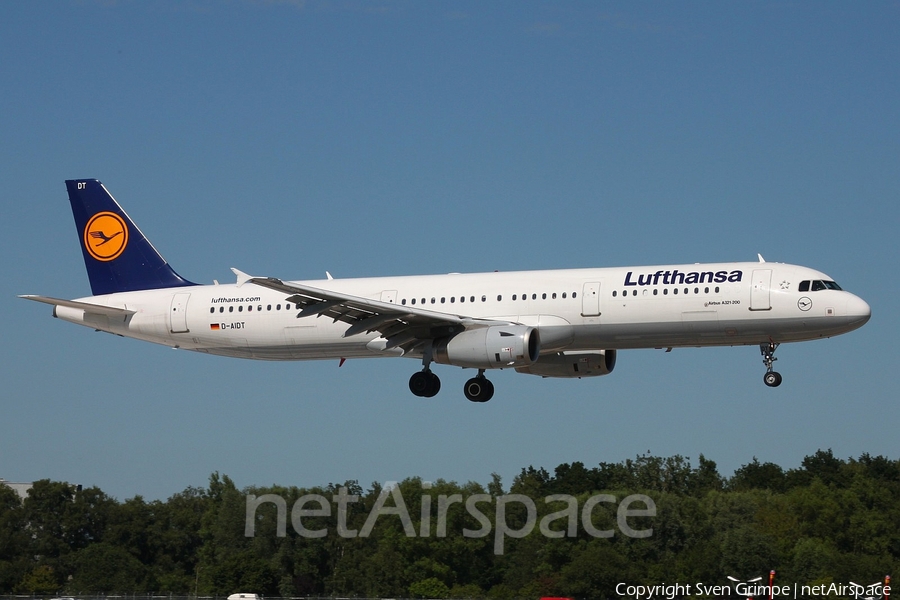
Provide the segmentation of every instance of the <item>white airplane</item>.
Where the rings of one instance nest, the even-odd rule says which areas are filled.
[[[344,279],[294,281],[252,276],[234,269],[236,284],[197,285],[182,278],[167,263],[97,179],[66,180],[93,296],[71,300],[29,295],[20,297],[53,305],[54,317],[106,332],[188,350],[232,357],[269,360],[341,359],[400,356],[420,359],[424,368],[410,377],[409,388],[417,396],[432,397],[440,390],[440,381],[430,368],[433,362],[478,370],[464,385],[465,397],[477,403],[491,399],[494,387],[484,375],[486,370],[512,368],[518,372],[546,377],[577,378],[611,374],[616,364],[618,349],[759,345],[766,369],[764,383],[775,388],[783,378],[772,369],[778,344],[831,337],[857,329],[870,319],[870,306],[860,298],[840,288],[831,277],[810,268],[764,261],[729,263]]]

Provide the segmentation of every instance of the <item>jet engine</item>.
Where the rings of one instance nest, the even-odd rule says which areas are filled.
[[[617,354],[615,349],[596,352],[563,352],[541,356],[538,361],[530,365],[516,368],[517,372],[545,377],[566,378],[577,378],[607,375],[614,370]]]
[[[540,337],[537,328],[521,325],[493,326],[466,330],[452,337],[434,340],[433,355],[435,362],[466,368],[489,369],[512,367],[527,367],[537,361],[540,353]]]

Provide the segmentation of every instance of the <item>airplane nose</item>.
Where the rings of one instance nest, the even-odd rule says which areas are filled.
[[[865,324],[871,318],[871,309],[867,302],[852,294],[846,305],[846,314],[851,325],[859,327]]]

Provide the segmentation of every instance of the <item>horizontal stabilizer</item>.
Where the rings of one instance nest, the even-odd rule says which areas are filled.
[[[103,306],[85,302],[66,300],[49,297],[34,295],[19,295],[20,298],[31,300],[55,306],[61,306],[83,310],[87,313],[92,314],[102,315],[110,317],[125,317],[137,313],[135,311],[117,307]]]

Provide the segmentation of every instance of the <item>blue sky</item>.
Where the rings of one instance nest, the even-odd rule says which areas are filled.
[[[97,486],[117,497],[165,498],[220,471],[240,485],[317,485],[357,478],[362,484],[414,476],[486,483],[494,471],[508,484],[521,467],[619,461],[646,452],[714,459],[725,476],[754,457],[790,468],[821,447],[845,458],[866,452],[898,458],[897,232],[900,227],[900,3],[639,3],[263,1],[95,1],[0,4],[0,168],[4,214],[1,220],[3,338],[0,476],[14,482],[48,478]],[[438,366],[444,390],[432,400],[411,396],[406,380],[420,365],[410,360],[268,363],[196,355],[93,332],[49,318],[49,308],[15,298],[24,292],[74,298],[90,292],[62,180],[100,178],[179,273],[195,282],[232,281],[231,268],[290,279],[431,273],[676,263],[765,259],[819,268],[871,303],[874,318],[863,329],[832,340],[781,346],[777,367],[786,380],[778,390],[764,387],[758,348],[623,351],[612,376],[583,380],[543,380],[504,371],[492,375],[498,393],[486,406],[467,403],[460,388],[470,372]]]

